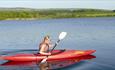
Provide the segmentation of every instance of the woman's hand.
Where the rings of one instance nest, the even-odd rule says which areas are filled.
[[[50,51],[48,54],[49,55],[51,55]]]

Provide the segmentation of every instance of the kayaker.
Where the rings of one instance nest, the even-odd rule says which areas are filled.
[[[50,38],[47,34],[47,37],[46,35],[41,43],[40,42],[39,49],[39,53],[43,55],[51,55],[51,53],[49,51],[50,48],[52,47]]]

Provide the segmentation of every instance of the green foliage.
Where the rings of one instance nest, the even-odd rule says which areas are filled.
[[[15,19],[13,20],[18,19],[16,20],[21,19],[42,19],[57,18],[72,18],[87,17],[110,17],[111,15],[111,17],[115,16],[115,10],[112,11],[108,10],[104,10],[90,9],[46,9],[44,10],[40,9],[42,10],[38,9],[40,10],[32,9],[9,9],[7,10],[3,9],[1,10],[0,8],[0,20],[10,20]]]

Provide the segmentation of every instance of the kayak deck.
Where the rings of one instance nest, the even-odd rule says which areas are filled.
[[[97,50],[54,50],[53,52],[52,50],[52,55],[48,57],[48,61],[55,60],[60,60],[69,59],[76,58],[82,56],[89,55],[95,52]],[[46,58],[46,56],[39,54],[32,54],[34,53],[30,54],[29,53],[27,54],[21,53],[23,54],[18,54],[10,56],[2,56],[0,57],[4,60],[15,61],[40,61],[45,58]]]

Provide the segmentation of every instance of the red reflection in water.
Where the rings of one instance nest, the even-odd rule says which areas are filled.
[[[47,61],[47,63],[45,64],[38,64],[41,62],[36,62],[34,61],[30,62],[24,61],[26,62],[21,62],[17,61],[19,62],[13,61],[9,61],[0,65],[1,66],[27,66],[28,67],[38,65],[40,69],[40,67],[46,68],[45,67],[47,67],[49,69],[54,69],[66,67],[81,61],[85,60],[89,60],[97,57],[93,56],[94,55],[85,55],[87,56],[83,56],[71,59],[67,59],[63,60],[65,59],[61,60],[57,60]],[[48,69],[44,69],[46,70]],[[46,64],[47,64],[47,65],[46,66]],[[42,69],[41,68],[41,70],[42,70]]]

